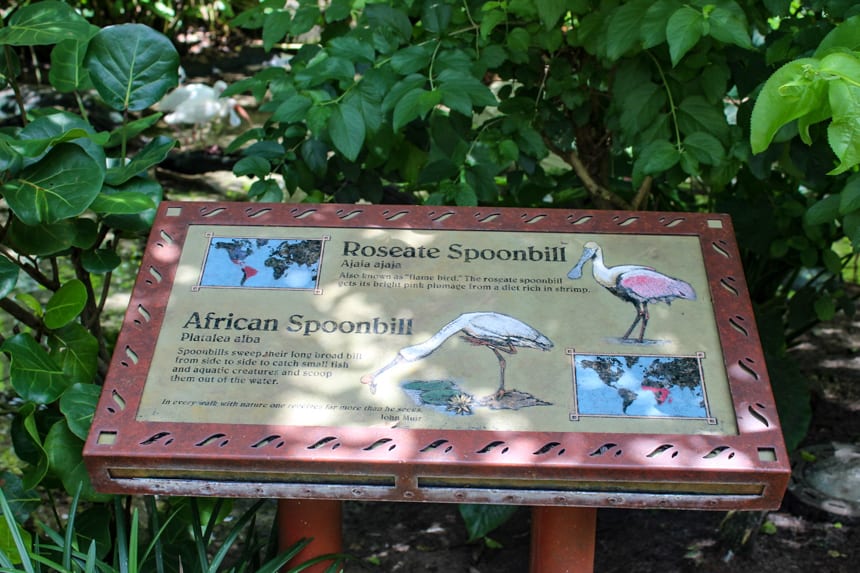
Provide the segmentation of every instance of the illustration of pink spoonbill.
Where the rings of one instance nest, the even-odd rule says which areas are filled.
[[[529,325],[515,318],[501,313],[491,312],[471,312],[462,314],[444,326],[434,335],[424,342],[402,348],[391,361],[374,372],[361,377],[361,382],[370,385],[371,392],[375,393],[377,377],[392,367],[403,362],[412,362],[427,357],[440,347],[446,340],[458,333],[462,333],[462,338],[477,346],[484,346],[490,349],[498,359],[500,372],[499,377],[499,385],[496,395],[500,399],[505,393],[505,372],[507,363],[501,353],[516,354],[518,347],[533,348],[547,351],[553,347],[553,343],[545,336]]]
[[[675,299],[696,300],[696,294],[691,285],[684,281],[663,274],[650,267],[639,265],[623,265],[608,267],[604,264],[602,249],[597,243],[589,241],[585,245],[581,258],[568,274],[568,278],[576,280],[582,276],[582,269],[587,261],[592,260],[592,270],[595,281],[617,297],[634,305],[638,314],[622,338],[628,340],[637,324],[641,324],[636,341],[642,343],[649,318],[648,304],[659,302],[670,304]]]

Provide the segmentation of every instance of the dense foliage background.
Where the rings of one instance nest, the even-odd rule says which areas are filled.
[[[241,155],[234,172],[255,178],[246,198],[258,201],[396,202],[438,204],[729,212],[733,217],[789,447],[801,443],[809,416],[807,388],[785,352],[797,335],[817,322],[854,308],[843,278],[860,242],[860,8],[850,1],[642,0],[374,1],[194,0],[169,4],[152,0],[15,1],[0,10],[0,85],[8,96],[0,131],[0,348],[9,360],[2,369],[3,413],[12,417],[12,442],[24,474],[3,471],[4,491],[23,520],[40,498],[34,489],[60,486],[89,500],[103,499],[90,488],[80,453],[116,333],[104,328],[104,305],[117,270],[134,255],[163,191],[152,171],[176,145],[173,139],[149,134],[162,115],[150,110],[178,81],[179,51],[170,39],[192,28],[290,56],[289,64],[269,67],[232,85],[225,94],[253,94],[266,120],[242,134],[227,151]],[[72,107],[30,104],[30,85],[39,79],[56,94],[68,94]],[[91,113],[110,109],[113,124],[95,126]],[[115,521],[123,507],[108,503]]]

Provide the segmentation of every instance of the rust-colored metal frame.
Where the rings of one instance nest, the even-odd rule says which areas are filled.
[[[160,207],[83,455],[97,489],[104,492],[308,499],[496,503],[544,506],[719,509],[766,509],[779,507],[791,471],[730,221],[725,215],[535,209],[344,205],[314,205],[164,202]],[[188,227],[193,224],[446,230],[679,235],[699,237],[738,429],[738,435],[678,435],[619,433],[490,431],[344,427],[311,427],[138,421],[136,414],[155,348]],[[166,217],[168,210],[182,208],[182,217]]]

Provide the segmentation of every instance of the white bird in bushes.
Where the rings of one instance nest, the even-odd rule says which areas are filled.
[[[164,122],[171,126],[182,125],[191,125],[195,131],[208,125],[215,121],[227,120],[231,127],[238,127],[243,119],[250,123],[250,119],[246,111],[232,98],[220,97],[227,86],[226,82],[219,80],[213,86],[197,83],[182,85],[165,96],[154,108],[159,111],[168,112],[164,117]]]

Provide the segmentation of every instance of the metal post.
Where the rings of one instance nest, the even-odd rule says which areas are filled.
[[[596,519],[596,508],[587,507],[568,507],[536,506],[532,509],[531,543],[530,556],[530,573],[592,573],[594,566]]]
[[[331,553],[340,553],[342,549],[342,502],[338,500],[278,499],[278,520],[279,550],[283,551],[304,539],[313,539],[307,546],[285,566],[285,570],[319,556]],[[307,573],[322,573],[331,563],[326,561],[303,570]]]

